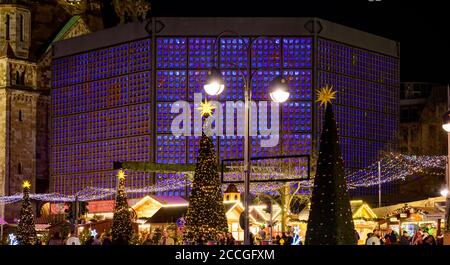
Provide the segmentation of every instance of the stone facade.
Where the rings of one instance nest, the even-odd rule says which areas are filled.
[[[46,47],[37,48],[33,51],[32,35],[31,28],[31,11],[37,8],[29,5],[13,4],[4,4],[0,3],[0,196],[18,194],[22,189],[22,182],[26,179],[32,182],[31,192],[43,193],[48,192],[49,182],[50,140],[50,123],[51,55],[51,48],[44,49],[41,53],[36,52]],[[77,36],[91,32],[80,15],[63,31],[56,35],[58,40]],[[20,203],[5,206],[5,208],[0,208],[0,213],[7,221],[11,222],[18,217],[20,209]],[[52,41],[54,34],[48,41]],[[35,26],[38,31],[41,27]]]

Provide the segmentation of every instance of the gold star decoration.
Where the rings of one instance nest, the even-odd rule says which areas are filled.
[[[22,185],[23,188],[26,189],[30,189],[31,185],[31,183],[27,180],[25,180]]]
[[[331,101],[332,100],[336,98],[335,93],[336,95],[336,91],[332,91],[333,87],[331,86],[330,88],[327,84],[324,88],[316,90],[318,97],[319,98],[315,101],[318,102],[320,102],[320,106],[325,105],[325,107],[326,107],[328,103],[332,104]]]
[[[201,115],[202,117],[205,116],[207,117],[212,115],[212,112],[215,108],[216,107],[205,99],[205,102],[201,102],[201,106],[195,109],[197,109],[201,111]]]
[[[123,170],[119,170],[117,174],[117,176],[119,179],[120,180],[124,180],[126,176],[124,171]]]

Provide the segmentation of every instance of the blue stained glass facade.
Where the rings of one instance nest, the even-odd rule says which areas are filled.
[[[53,60],[52,121],[52,188],[57,192],[72,193],[88,185],[115,187],[115,179],[112,171],[113,161],[150,161],[155,153],[154,161],[158,163],[195,163],[200,136],[175,136],[171,134],[171,122],[179,114],[170,112],[175,100],[189,101],[192,117],[195,110],[194,93],[204,93],[203,86],[208,69],[214,64],[212,47],[215,37],[157,37],[156,42],[156,64],[153,70],[151,64],[150,39],[140,40]],[[280,105],[280,142],[276,147],[264,148],[260,146],[262,136],[252,136],[252,156],[263,156],[286,154],[309,154],[320,134],[322,112],[314,101],[314,90],[327,84],[332,85],[338,92],[335,104],[336,115],[340,130],[342,147],[345,164],[349,170],[365,167],[376,159],[380,150],[384,149],[393,138],[398,126],[396,98],[399,84],[398,59],[319,38],[316,44],[311,36],[287,37],[278,36],[265,39],[258,39],[253,42],[250,57],[245,53],[250,38],[223,37],[216,46],[216,65],[220,66],[226,85],[225,91],[217,98],[207,98],[222,102],[224,116],[223,133],[227,125],[233,125],[236,133],[238,126],[236,109],[232,114],[234,120],[226,120],[225,101],[242,101],[244,96],[244,71],[249,59],[254,72],[252,79],[252,98],[256,101],[269,101],[269,112],[257,114],[261,125],[271,127],[276,121],[271,120],[270,101],[267,90],[270,81],[281,73],[288,82],[290,89],[289,101]],[[219,159],[242,158],[244,137],[233,135],[213,137]],[[170,186],[183,176],[172,174],[156,174],[154,179],[150,173],[132,172],[127,180],[134,188],[154,183],[160,186]],[[167,194],[184,195],[185,190],[179,187]],[[252,119],[252,128],[258,128],[257,119]],[[191,119],[191,133],[197,124]],[[155,123],[154,131],[149,130],[151,122]],[[155,105],[155,114],[150,112]],[[151,79],[154,70],[155,80]]]

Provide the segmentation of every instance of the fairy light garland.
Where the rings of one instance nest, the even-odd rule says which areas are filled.
[[[400,180],[405,180],[407,177],[419,174],[440,175],[445,175],[446,156],[420,156],[406,155],[390,153],[381,160],[381,184],[389,183]],[[38,194],[30,194],[30,199],[35,200],[51,202],[70,202],[75,201],[78,196],[78,201],[91,201],[100,200],[115,195],[116,190],[109,188],[91,187],[89,186],[73,195],[66,195],[58,193]],[[367,187],[374,186],[379,184],[378,175],[378,162],[377,162],[364,169],[362,169],[347,175],[347,184],[349,189],[355,189],[361,187]],[[140,188],[128,188],[124,191],[128,194],[151,193],[155,193],[181,189],[192,185],[191,180],[174,180],[170,186],[153,185]],[[252,194],[265,193],[276,193],[285,183],[275,181],[264,183],[251,183],[250,190]],[[22,198],[22,193],[17,193],[10,196],[0,196],[0,203],[9,204],[19,202]],[[299,181],[300,193],[308,193],[313,184],[312,180]],[[253,174],[255,179],[267,179],[267,173],[261,173],[260,176]],[[243,191],[243,184],[236,184],[238,190]],[[225,191],[227,185],[223,184],[221,189]],[[240,179],[237,176],[236,180]]]

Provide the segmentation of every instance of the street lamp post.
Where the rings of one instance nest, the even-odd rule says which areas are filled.
[[[244,121],[244,176],[244,245],[250,245],[249,221],[250,175],[251,171],[250,148],[250,130],[251,110],[250,106],[251,102],[251,84],[253,75],[251,67],[251,57],[252,45],[256,40],[268,37],[261,36],[250,40],[250,41],[247,45],[245,39],[235,32],[231,31],[225,31],[220,34],[217,37],[211,48],[213,50],[220,39],[225,33],[236,34],[246,47],[247,62],[246,69],[246,75],[241,71],[239,71],[244,81],[244,110],[245,114]],[[206,93],[217,96],[225,89],[225,83],[223,77],[219,69],[215,67],[215,54],[212,50],[213,61],[212,62],[213,68],[210,69],[204,87]],[[274,79],[269,86],[269,92],[271,99],[275,102],[281,103],[287,100],[289,96],[286,80],[280,76]]]

